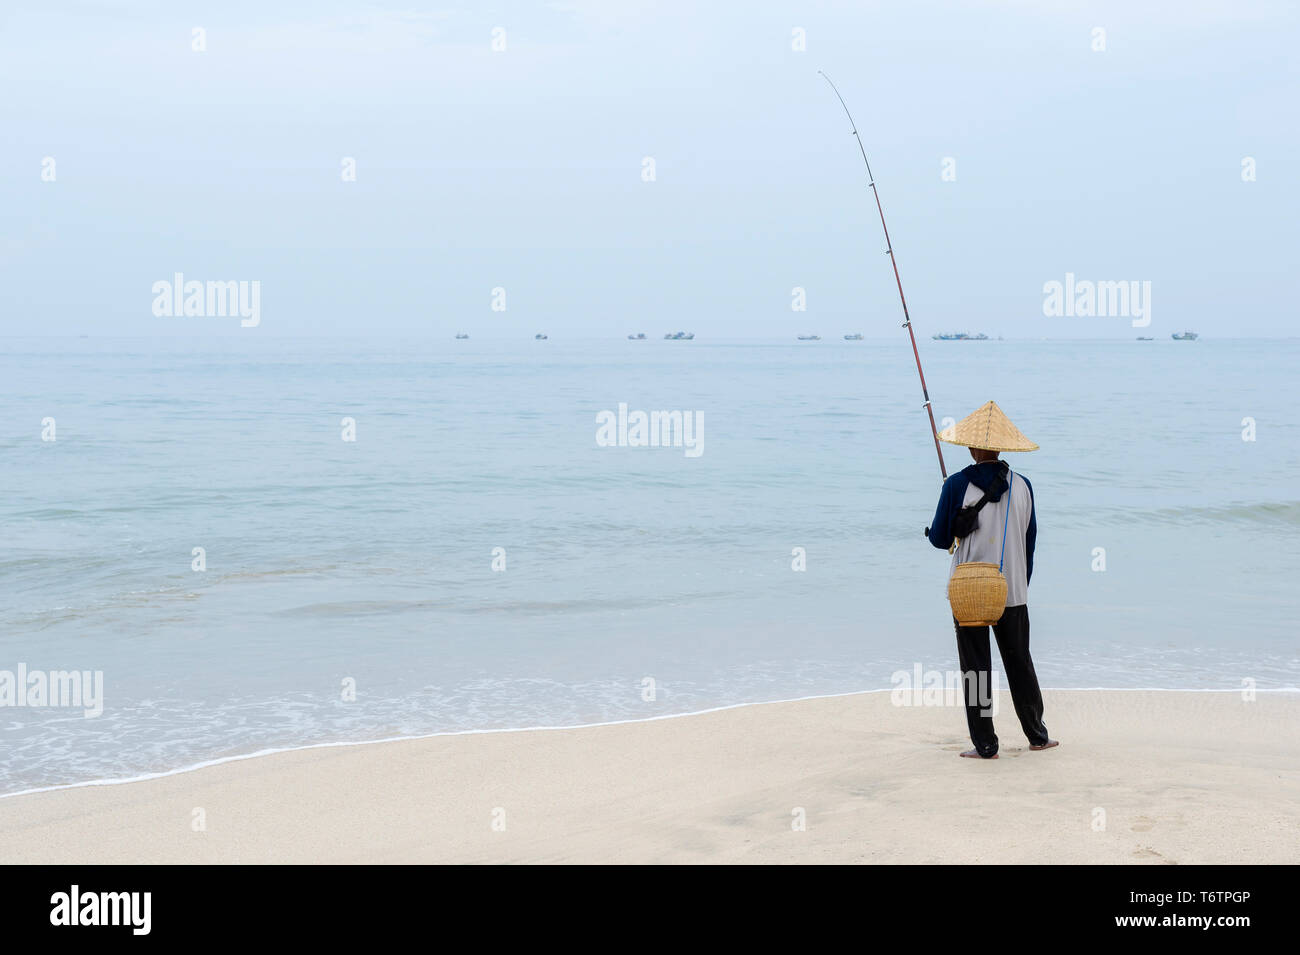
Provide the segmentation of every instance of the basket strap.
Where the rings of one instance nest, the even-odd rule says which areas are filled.
[[[999,568],[1000,574],[1003,570],[1003,565],[1005,554],[1005,548],[1007,528],[1011,506],[1011,488],[1014,481],[1014,473],[1009,472],[1009,478],[1007,492],[1007,505],[1004,517],[1004,534],[1002,542],[1002,550],[1000,555]]]

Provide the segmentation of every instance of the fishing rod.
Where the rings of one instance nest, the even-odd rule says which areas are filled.
[[[817,72],[825,78],[839,100],[850,122],[852,135],[856,137],[868,174],[869,184],[873,191],[881,220],[887,245],[887,252],[890,256],[903,310],[905,320],[902,327],[908,330],[924,397],[924,406],[927,411],[932,434],[942,476],[946,479],[947,474],[931,404],[919,357],[919,352],[912,327],[895,257],[884,216],[883,209],[866,153],[852,116],[846,104],[835,85],[822,70]]]

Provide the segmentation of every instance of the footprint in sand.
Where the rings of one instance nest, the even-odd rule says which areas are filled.
[[[1146,832],[1151,830],[1154,825],[1154,820],[1149,817],[1143,816],[1138,816],[1131,827],[1131,830],[1135,832]]]
[[[1132,854],[1134,858],[1144,859],[1148,859],[1152,858],[1161,860],[1164,864],[1173,865],[1177,864],[1174,860],[1168,859],[1160,853],[1148,846],[1139,846]]]

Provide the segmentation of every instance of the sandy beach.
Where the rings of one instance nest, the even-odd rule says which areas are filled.
[[[1293,863],[1300,860],[1300,694],[1264,693],[1249,703],[1233,692],[1046,691],[1046,721],[1062,747],[1029,753],[1006,697],[997,721],[1003,752],[996,762],[957,758],[967,744],[960,711],[949,707],[898,707],[887,692],[749,706],[684,717],[586,728],[463,735],[279,753],[135,783],[74,788],[0,799],[0,861],[11,863],[542,863]]]

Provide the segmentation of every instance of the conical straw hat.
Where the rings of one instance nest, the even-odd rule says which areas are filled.
[[[954,426],[942,430],[939,434],[940,440],[951,444],[999,452],[1020,452],[1037,450],[1039,446],[1026,437],[1010,420],[994,401],[989,401]]]

